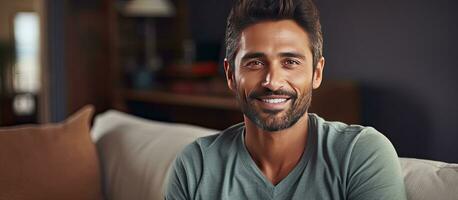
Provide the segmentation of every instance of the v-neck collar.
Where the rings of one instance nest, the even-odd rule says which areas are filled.
[[[254,173],[255,177],[257,177],[255,181],[260,185],[265,192],[269,194],[273,197],[288,190],[288,188],[297,181],[307,165],[309,160],[313,153],[315,143],[312,141],[315,140],[316,134],[315,121],[312,115],[308,115],[309,118],[308,133],[305,150],[301,157],[299,162],[287,176],[280,181],[277,185],[273,185],[264,175],[252,158],[248,151],[246,147],[244,138],[245,134],[245,125],[241,130],[242,133],[239,136],[238,142],[239,146],[238,151],[243,164],[249,173]]]

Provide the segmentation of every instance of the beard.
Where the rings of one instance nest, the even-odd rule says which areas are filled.
[[[307,112],[309,107],[311,103],[312,95],[312,90],[311,88],[302,95],[298,97],[296,91],[280,90],[273,91],[263,87],[263,89],[251,92],[247,98],[242,92],[237,92],[236,96],[238,102],[244,115],[254,123],[258,127],[266,131],[273,132],[278,131],[289,128],[298,122],[299,119]],[[254,103],[259,97],[264,96],[268,96],[270,95],[285,95],[289,96],[290,105],[282,114],[282,110],[274,110],[258,109]],[[237,89],[237,91],[242,91],[238,89]]]

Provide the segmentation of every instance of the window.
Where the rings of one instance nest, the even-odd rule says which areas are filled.
[[[16,62],[13,68],[13,88],[16,94],[13,105],[14,105],[14,112],[18,115],[29,115],[35,112],[36,106],[36,102],[33,94],[37,95],[41,88],[40,63],[40,47],[39,40],[40,42],[39,18],[37,13],[33,12],[18,12],[14,18],[14,34],[16,53]]]

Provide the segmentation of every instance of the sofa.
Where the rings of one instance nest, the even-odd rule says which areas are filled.
[[[190,125],[173,123],[168,123],[146,120],[117,111],[111,110],[97,116],[92,131],[92,137],[97,147],[102,167],[104,183],[104,190],[107,198],[111,200],[143,199],[162,200],[162,195],[169,171],[176,154],[187,144],[201,136],[217,133],[219,131]],[[400,158],[405,182],[407,195],[409,200],[458,200],[458,164],[454,164],[428,160],[409,158]]]
[[[91,127],[90,120],[93,111],[93,107],[85,107],[65,121],[57,124],[23,126],[8,128],[0,128],[0,200],[52,200],[56,199],[75,200],[79,199],[92,200],[161,200],[168,174],[176,155],[188,144],[199,137],[217,133],[216,130],[185,124],[169,123],[147,120],[114,110],[110,110],[96,116]],[[410,158],[400,158],[405,182],[407,195],[409,200],[458,200],[458,164]]]

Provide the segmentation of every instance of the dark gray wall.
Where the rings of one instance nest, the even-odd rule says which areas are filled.
[[[363,124],[373,126],[390,138],[401,156],[423,158],[454,162],[458,162],[458,83],[457,79],[458,73],[458,7],[456,1],[449,0],[316,0],[320,10],[325,42],[324,55],[326,59],[325,79],[355,80],[361,84],[363,96]],[[209,38],[222,40],[224,33],[225,16],[220,15],[229,11],[231,0],[216,3],[212,0],[190,0],[191,27],[193,35],[202,36],[195,39]]]
[[[389,137],[396,147],[401,156],[416,157],[458,162],[458,83],[457,79],[458,73],[458,37],[458,18],[456,1],[448,0],[350,0],[343,1],[330,0],[318,0],[325,40],[326,76],[333,79],[345,79],[358,81],[363,85],[364,103],[364,125],[372,125]]]

